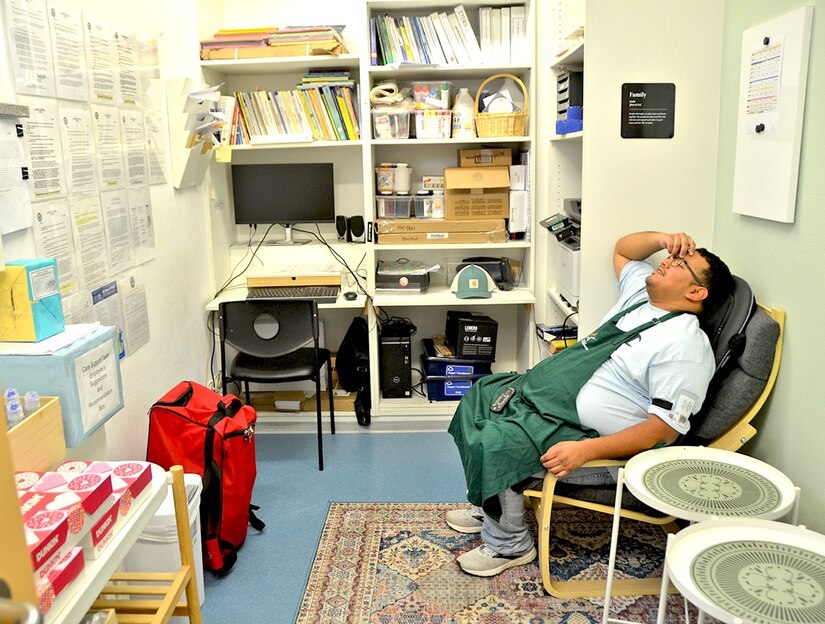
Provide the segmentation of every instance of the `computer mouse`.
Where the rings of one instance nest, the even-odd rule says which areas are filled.
[[[355,300],[357,298],[357,294],[355,292],[349,291],[344,293],[344,298],[349,301]]]

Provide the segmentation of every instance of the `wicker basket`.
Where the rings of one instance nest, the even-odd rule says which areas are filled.
[[[526,87],[522,81],[517,76],[510,74],[496,74],[483,81],[477,91],[475,99],[475,111],[474,115],[477,137],[524,136],[528,114],[529,100]],[[492,81],[509,77],[520,87],[524,95],[524,108],[523,112],[503,113],[491,113],[477,112],[479,108],[479,100],[485,86]]]

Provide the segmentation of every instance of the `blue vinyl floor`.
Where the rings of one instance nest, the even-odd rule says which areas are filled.
[[[204,623],[209,624],[244,622],[286,624],[294,622],[326,515],[329,502],[457,502],[466,500],[464,480],[457,449],[448,433],[365,433],[325,435],[325,471],[318,472],[315,435],[261,435],[256,437],[258,474],[252,502],[262,507],[258,515],[268,524],[263,534],[251,531],[234,567],[226,577],[220,579],[205,571],[206,599],[203,608]]]

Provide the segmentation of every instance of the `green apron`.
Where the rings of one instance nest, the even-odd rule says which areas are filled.
[[[483,377],[462,397],[448,430],[456,442],[464,468],[470,502],[483,507],[494,519],[500,516],[497,494],[544,469],[539,457],[557,442],[598,436],[597,432],[580,424],[576,407],[576,399],[581,388],[618,347],[652,326],[675,317],[682,312],[672,312],[627,331],[620,330],[616,323],[623,315],[645,303],[641,302],[612,317],[587,337],[553,356],[545,359],[525,374],[501,373]],[[515,393],[499,414],[490,410],[491,403],[509,387],[515,388]]]

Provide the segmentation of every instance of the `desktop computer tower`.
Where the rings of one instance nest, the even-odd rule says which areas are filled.
[[[389,327],[383,329],[379,338],[380,382],[382,398],[410,398],[412,394],[411,365],[411,338],[409,330],[404,328],[395,329]]]

